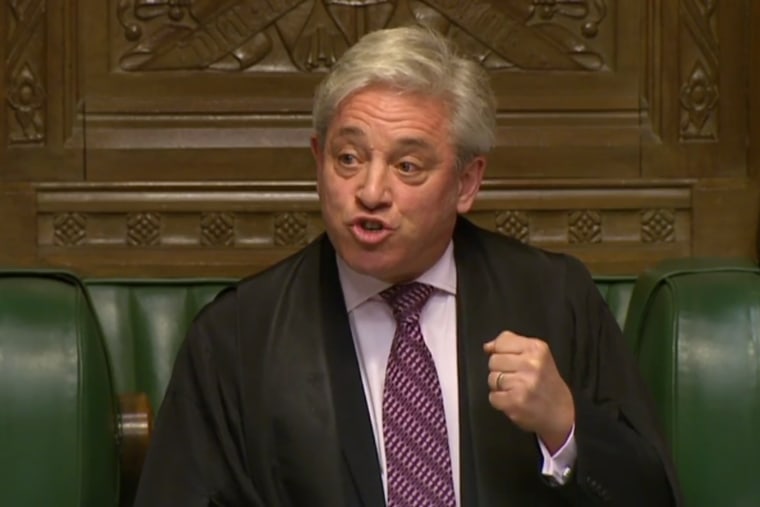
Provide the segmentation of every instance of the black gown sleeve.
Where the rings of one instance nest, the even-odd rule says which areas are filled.
[[[647,388],[640,377],[634,356],[616,321],[585,268],[577,260],[567,257],[566,276],[567,303],[575,329],[576,345],[570,382],[576,409],[576,439],[578,455],[571,483],[565,492],[573,498],[572,505],[613,505],[619,507],[661,507],[682,506],[677,478],[666,445],[660,433],[654,406]]]
[[[172,506],[195,507],[217,506],[232,507],[257,507],[266,505],[249,476],[246,460],[239,401],[239,387],[236,383],[235,346],[236,322],[234,311],[216,303],[212,311],[205,310],[193,324],[176,358],[173,373],[157,418],[148,453],[142,472],[135,503],[136,507],[161,507]]]

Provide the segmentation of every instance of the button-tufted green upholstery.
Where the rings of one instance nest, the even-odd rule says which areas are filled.
[[[672,448],[687,504],[691,507],[757,507],[760,503],[760,485],[756,463],[760,450],[760,269],[750,263],[687,259],[665,263],[641,276],[635,288],[629,311],[626,333],[637,352],[642,373],[652,390]]]
[[[118,467],[115,410],[106,357],[99,328],[82,286],[75,277],[62,273],[0,271],[0,506],[50,506],[63,507],[116,506],[118,499]]]
[[[198,278],[189,280],[175,279],[94,279],[85,281],[103,330],[112,366],[113,380],[117,393],[146,392],[155,411],[159,407],[169,380],[175,356],[193,318],[203,306],[214,298],[222,288],[233,282],[228,279],[207,280]]]

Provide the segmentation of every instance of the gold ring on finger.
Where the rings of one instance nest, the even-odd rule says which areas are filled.
[[[497,390],[503,390],[502,385],[501,387],[501,382],[502,376],[506,373],[502,371],[497,375],[496,386]]]

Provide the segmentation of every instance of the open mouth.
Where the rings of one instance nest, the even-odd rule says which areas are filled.
[[[369,246],[375,246],[384,242],[391,235],[393,230],[386,223],[381,220],[377,220],[369,218],[362,218],[354,220],[351,229],[355,238],[362,244]]]
[[[358,222],[359,226],[366,231],[370,231],[371,232],[383,230],[385,228],[381,222],[373,220],[362,220]]]

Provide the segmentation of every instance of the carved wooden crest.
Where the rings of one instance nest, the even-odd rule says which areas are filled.
[[[125,46],[120,52],[119,65],[123,71],[168,70],[264,71],[269,72],[322,70],[330,67],[343,52],[363,35],[377,29],[414,23],[430,26],[455,38],[465,50],[489,69],[592,71],[604,69],[605,59],[599,49],[591,46],[607,16],[607,0],[472,0],[465,2],[457,0],[119,0],[116,6],[117,18],[123,30]]]

